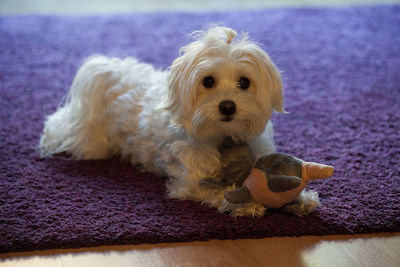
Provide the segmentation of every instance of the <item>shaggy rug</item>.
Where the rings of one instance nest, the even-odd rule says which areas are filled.
[[[329,9],[282,9],[199,14],[181,13],[165,13],[98,16],[0,16],[0,252],[107,245],[170,242],[217,239],[260,238],[278,236],[345,234],[400,231],[400,6],[376,6]],[[116,159],[93,161],[74,161],[61,158],[41,158],[36,149],[46,115],[52,113],[69,88],[75,72],[83,59],[95,53],[119,57],[134,56],[164,70],[178,54],[178,49],[191,40],[185,35],[212,22],[221,22],[240,31],[247,31],[253,40],[261,43],[282,72],[285,85],[286,115],[273,115],[278,151],[291,153],[302,158],[333,165],[336,170],[332,178],[314,182],[309,187],[319,192],[323,206],[310,215],[301,218],[270,210],[263,218],[235,218],[193,201],[183,201],[165,198],[165,177],[157,177]]]

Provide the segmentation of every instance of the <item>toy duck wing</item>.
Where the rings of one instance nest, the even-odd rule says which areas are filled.
[[[267,186],[272,192],[279,193],[285,192],[296,188],[301,184],[302,180],[298,177],[294,176],[280,175],[270,175],[267,179]]]
[[[229,202],[237,204],[238,203],[244,203],[250,201],[252,197],[251,196],[249,189],[245,186],[243,186],[235,190],[226,192],[225,195],[226,200],[230,201]]]
[[[303,161],[291,155],[283,153],[273,153],[261,157],[255,162],[254,168],[260,169],[267,174],[284,175],[301,177],[302,171],[302,163]]]

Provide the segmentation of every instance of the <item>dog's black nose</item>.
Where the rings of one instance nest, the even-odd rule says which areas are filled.
[[[236,105],[233,101],[229,100],[223,100],[225,101],[221,101],[219,105],[219,110],[222,115],[228,115],[226,116],[233,115],[235,113],[236,109]]]

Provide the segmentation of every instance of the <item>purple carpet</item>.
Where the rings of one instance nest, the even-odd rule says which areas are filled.
[[[154,243],[217,239],[260,238],[278,236],[345,234],[400,231],[400,6],[376,6],[336,9],[282,9],[199,14],[175,13],[141,14],[114,16],[18,16],[0,17],[0,252],[122,244]],[[221,22],[240,31],[248,31],[253,40],[262,43],[284,76],[287,115],[274,115],[278,151],[291,153],[302,158],[333,165],[337,169],[332,179],[316,181],[309,186],[320,193],[322,207],[307,217],[300,218],[270,210],[263,219],[235,218],[194,202],[165,199],[165,178],[158,178],[117,159],[98,161],[73,161],[60,158],[41,158],[36,150],[45,117],[54,111],[69,87],[75,72],[83,59],[94,53],[120,57],[135,56],[160,68],[166,68],[178,54],[178,48],[190,40],[183,35],[212,22]]]

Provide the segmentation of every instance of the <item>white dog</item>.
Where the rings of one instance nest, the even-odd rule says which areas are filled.
[[[284,113],[282,81],[279,72],[268,56],[258,45],[249,41],[246,35],[235,39],[237,33],[230,28],[214,27],[208,30],[194,33],[195,41],[181,49],[181,56],[176,59],[168,71],[157,71],[149,64],[140,63],[134,58],[119,59],[100,56],[92,56],[85,62],[76,75],[65,103],[53,114],[47,118],[40,142],[40,151],[44,157],[64,152],[76,159],[102,159],[117,155],[133,163],[142,165],[146,170],[169,177],[167,184],[169,197],[201,201],[222,211],[231,211],[233,215],[254,216],[263,216],[265,207],[255,203],[232,205],[224,201],[224,191],[233,189],[216,190],[199,187],[198,182],[203,177],[217,177],[221,170],[220,154],[218,148],[225,137],[230,137],[234,140],[247,143],[255,158],[259,156],[274,152],[272,125],[269,121],[273,111]],[[291,212],[301,215],[315,209],[319,203],[315,193],[310,191],[301,195]]]

